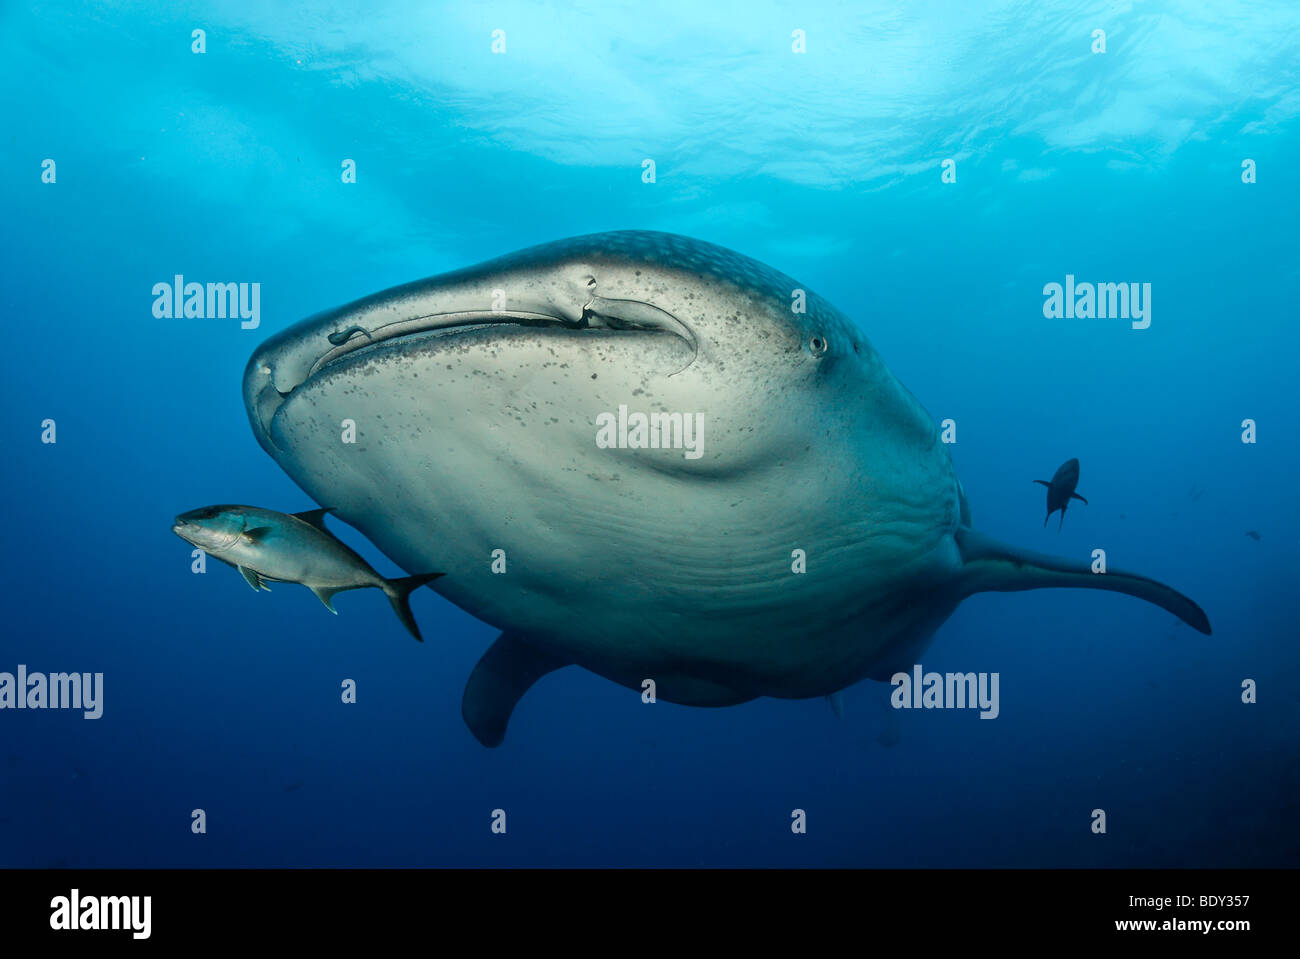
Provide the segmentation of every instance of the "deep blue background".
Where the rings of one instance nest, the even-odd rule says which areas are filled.
[[[8,8],[0,14],[0,169],[5,347],[1,361],[5,599],[0,669],[104,671],[104,718],[54,711],[0,711],[0,866],[376,864],[1294,865],[1300,852],[1297,717],[1296,287],[1297,15],[1293,7],[1221,4],[1192,18],[1162,5],[1000,3],[976,15],[965,5],[736,9],[384,6],[361,16],[272,13],[250,4]],[[502,749],[480,748],[458,715],[463,681],[496,632],[426,590],[413,601],[428,642],[411,643],[376,590],[346,594],[333,618],[302,588],[255,595],[225,566],[196,577],[169,524],[175,512],[216,501],[290,510],[313,506],[254,443],[239,394],[243,362],[262,338],[303,316],[391,285],[566,235],[615,228],[668,229],[731,246],[791,274],[857,318],[888,364],[936,417],[958,421],[954,457],[980,529],[1019,545],[1082,558],[1104,546],[1112,563],[1169,581],[1205,607],[1216,633],[1204,638],[1155,607],[1092,590],[980,595],[963,604],[922,659],[926,669],[1001,672],[1001,718],[951,711],[900,713],[901,742],[882,746],[887,686],[848,689],[843,723],[821,702],[762,701],[722,711],[642,704],[636,694],[572,668],[543,680],[520,705]],[[261,282],[262,329],[242,332],[235,320],[154,320],[150,287],[178,273],[195,280]],[[1152,282],[1153,323],[1043,319],[1041,287],[1071,272],[1083,280]],[[1083,505],[1042,529],[1042,478],[1069,456],[1081,458]],[[340,530],[386,574],[397,568],[348,530]],[[189,810],[207,810],[208,835],[190,834]],[[1088,831],[1093,807],[1108,811],[1108,836]],[[488,831],[494,807],[509,812],[507,836]],[[958,183],[940,183],[942,158],[958,158]],[[342,678],[358,681],[359,703],[339,703]],[[45,417],[58,421],[58,445],[38,442]],[[342,158],[358,161],[358,183],[339,183]],[[808,835],[790,833],[794,807],[808,810]],[[1108,29],[1107,53],[1088,52],[1093,28]],[[1240,704],[1245,677],[1259,682],[1259,704]],[[1245,417],[1259,422],[1258,445],[1239,442]],[[208,30],[208,53],[190,53],[192,28]],[[508,53],[490,54],[492,29],[507,29]],[[789,52],[794,27],[808,31],[808,54]],[[1242,158],[1258,162],[1259,183],[1240,182]],[[656,158],[658,182],[641,183],[642,158]],[[44,158],[57,160],[57,184],[39,182]]]

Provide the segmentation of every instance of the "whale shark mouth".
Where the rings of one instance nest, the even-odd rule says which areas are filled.
[[[328,334],[325,339],[333,347],[323,352],[307,371],[304,383],[321,371],[337,364],[345,357],[355,353],[368,353],[394,345],[394,341],[407,342],[457,336],[471,331],[478,332],[491,327],[548,327],[576,330],[590,327],[583,321],[573,322],[560,317],[538,313],[479,311],[468,311],[456,313],[438,313],[414,317],[368,330],[358,324]]]
[[[361,361],[365,355],[473,333],[490,335],[492,328],[547,328],[580,334],[587,331],[665,334],[677,337],[691,347],[691,359],[682,367],[667,375],[675,375],[692,366],[699,354],[699,342],[693,330],[676,316],[646,301],[603,298],[592,294],[579,310],[568,311],[545,304],[537,309],[487,310],[478,309],[424,313],[369,327],[349,320],[348,314],[340,310],[337,324],[323,324],[310,334],[294,341],[291,349],[280,350],[274,337],[251,358],[245,377],[245,401],[259,441],[271,451],[270,423],[278,409],[297,391],[344,363]],[[249,379],[261,375],[257,383]]]
[[[676,316],[648,302],[636,300],[620,300],[591,296],[576,318],[566,317],[559,312],[476,310],[424,314],[369,329],[355,324],[331,332],[325,338],[332,348],[323,352],[307,371],[304,381],[348,354],[373,348],[393,340],[452,336],[489,327],[546,327],[577,331],[590,330],[670,333],[684,340],[692,349],[692,364],[698,355],[698,339],[690,328]]]

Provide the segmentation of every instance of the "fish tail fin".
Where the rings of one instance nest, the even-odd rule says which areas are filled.
[[[385,580],[383,588],[398,618],[417,641],[422,641],[421,634],[410,607],[410,594],[416,589],[444,575],[443,573],[430,573]]]
[[[1115,591],[1139,598],[1165,609],[1196,630],[1209,636],[1212,632],[1208,617],[1194,601],[1163,583],[1137,574],[1111,569],[1104,573],[1096,573],[1086,564],[1019,549],[967,528],[958,528],[955,538],[964,563],[959,587],[964,596],[986,591],[1017,591],[1041,588],[1087,588]]]

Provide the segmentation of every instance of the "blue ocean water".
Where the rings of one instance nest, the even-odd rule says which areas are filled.
[[[0,12],[4,301],[9,344],[1,360],[5,599],[0,670],[103,672],[102,718],[55,710],[0,710],[0,866],[358,865],[1280,866],[1300,856],[1296,448],[1297,266],[1300,8],[1288,3],[470,4],[280,5],[276,4],[7,4]],[[926,669],[998,671],[1002,706],[995,722],[965,710],[887,710],[888,686],[867,681],[845,691],[842,721],[821,701],[763,700],[715,711],[655,703],[576,668],[548,676],[522,701],[501,749],[480,747],[459,716],[463,682],[497,632],[427,590],[413,600],[427,642],[412,643],[375,590],[343,594],[332,618],[306,590],[285,584],[259,596],[219,563],[199,577],[169,524],[180,510],[237,501],[293,511],[315,506],[255,443],[240,398],[243,364],[261,340],[302,317],[393,285],[564,236],[625,228],[668,230],[728,246],[798,278],[856,320],[893,371],[937,419],[957,423],[953,457],[980,530],[1030,549],[1081,557],[1102,546],[1113,563],[1169,582],[1201,603],[1215,627],[1206,638],[1151,605],[1091,589],[979,594],[962,604],[921,659]],[[154,316],[152,287],[175,277],[260,284],[260,322]],[[1151,283],[1149,329],[1118,319],[1045,318],[1044,286],[1081,281]],[[1082,504],[1044,529],[1042,479],[1070,456],[1082,461]],[[338,522],[333,527],[388,576],[398,567]],[[340,704],[342,679],[357,681],[357,703]],[[508,811],[508,833],[491,832],[492,810]],[[807,833],[791,832],[791,810],[806,811]],[[207,833],[191,831],[192,810],[206,811]],[[1093,833],[1093,809],[1107,811],[1107,833]]]

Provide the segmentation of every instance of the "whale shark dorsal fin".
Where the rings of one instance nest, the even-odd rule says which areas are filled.
[[[487,650],[472,671],[465,688],[462,700],[462,716],[467,726],[476,739],[485,746],[494,747],[502,742],[511,715],[518,702],[533,684],[544,675],[569,664],[510,633],[503,633]]]
[[[334,510],[331,508],[321,508],[292,514],[297,518],[325,532],[330,532],[324,524],[324,516]]]

